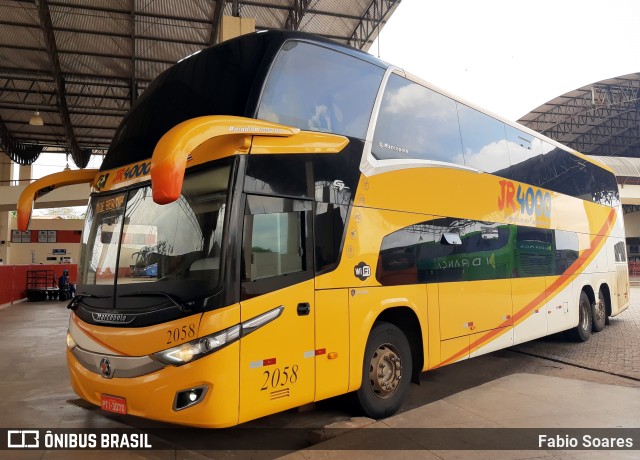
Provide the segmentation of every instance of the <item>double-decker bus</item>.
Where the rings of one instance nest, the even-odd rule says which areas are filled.
[[[70,304],[67,358],[73,388],[80,397],[109,411],[200,427],[225,427],[312,402],[351,392],[366,415],[379,418],[398,410],[412,382],[423,372],[563,330],[582,342],[628,306],[629,292],[622,214],[615,176],[607,167],[536,133],[455,98],[400,69],[367,54],[323,39],[295,32],[271,31],[247,35],[213,46],[174,65],[155,79],[122,121],[99,171],[68,171],[43,178],[27,187],[19,202],[19,227],[26,229],[34,197],[55,186],[88,181],[93,186],[83,232],[77,294]],[[142,276],[131,267],[142,253],[141,267],[155,266]]]

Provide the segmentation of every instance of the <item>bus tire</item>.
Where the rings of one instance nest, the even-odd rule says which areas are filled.
[[[592,332],[599,332],[604,329],[607,317],[607,313],[606,302],[604,294],[600,289],[598,293],[598,298],[593,306],[592,315]]]
[[[583,290],[580,295],[578,307],[579,307],[579,322],[577,326],[567,332],[569,338],[574,341],[579,342],[585,342],[590,338],[592,329],[592,306],[588,296]]]
[[[404,400],[409,388],[412,370],[412,357],[409,343],[404,333],[395,325],[385,322],[375,322],[369,335],[366,346],[363,362],[362,384],[355,394],[356,403],[366,416],[376,419],[387,417],[397,412]]]

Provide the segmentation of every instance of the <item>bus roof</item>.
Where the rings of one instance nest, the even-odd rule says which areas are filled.
[[[186,120],[207,115],[227,115],[254,118],[260,94],[272,63],[284,43],[289,40],[300,40],[322,45],[385,69],[388,64],[373,56],[358,50],[314,35],[291,31],[265,31],[241,36],[203,50],[177,63],[158,76],[138,99],[119,126],[101,167],[101,172],[150,158],[157,143],[163,135],[173,127]]]

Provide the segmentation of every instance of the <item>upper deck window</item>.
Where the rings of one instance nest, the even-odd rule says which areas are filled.
[[[361,139],[365,138],[376,95],[384,73],[383,69],[349,55],[319,46],[297,41],[288,41],[279,53],[267,80],[258,109],[257,118],[296,127],[305,130],[334,133]]]
[[[388,81],[382,101],[374,135],[372,150],[374,157],[381,160],[390,159],[412,159],[433,160],[453,163],[464,164],[461,138],[455,101],[425,87],[392,73]]]

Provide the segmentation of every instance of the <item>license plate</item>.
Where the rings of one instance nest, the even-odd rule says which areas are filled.
[[[101,396],[101,408],[106,411],[121,414],[127,414],[126,400],[121,397],[103,394]]]

